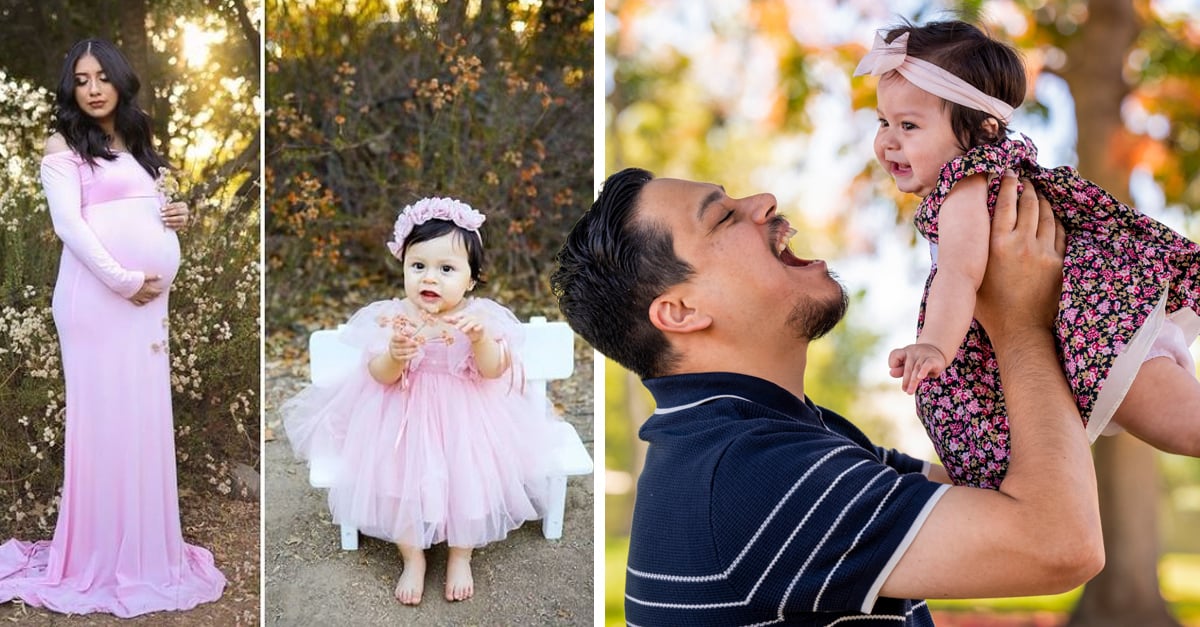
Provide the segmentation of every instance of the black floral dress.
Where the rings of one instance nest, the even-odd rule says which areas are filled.
[[[1200,245],[1119,201],[1070,167],[1042,168],[1036,164],[1036,147],[1026,138],[975,148],[943,166],[937,186],[921,203],[914,218],[917,229],[932,243],[934,262],[926,284],[918,322],[918,334],[924,325],[925,299],[937,269],[938,211],[954,183],[973,174],[1003,172],[1007,167],[1030,179],[1051,204],[1067,232],[1062,296],[1055,326],[1060,357],[1091,441],[1099,436],[1123,398],[1166,318],[1183,328],[1186,343],[1192,342],[1200,331]],[[955,484],[997,488],[1007,471],[1010,434],[994,351],[983,329],[974,320],[951,365],[938,377],[925,379],[917,390],[917,411],[941,459]],[[996,178],[988,188],[988,212],[993,215],[1000,178]]]

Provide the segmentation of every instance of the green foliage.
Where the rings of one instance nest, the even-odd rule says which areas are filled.
[[[389,239],[395,216],[405,205],[427,196],[453,196],[486,214],[483,236],[489,259],[489,294],[522,314],[556,310],[547,283],[553,259],[565,231],[591,202],[592,124],[591,4],[572,2],[543,2],[539,7],[487,1],[476,4],[402,3],[391,9],[380,3],[361,3],[353,9],[334,3],[293,4],[268,2],[272,21],[267,44],[267,256],[271,280],[267,314],[272,326],[290,324],[309,312],[314,294],[337,298],[356,285],[373,285],[378,297],[397,296],[398,266],[382,245]]]
[[[1158,563],[1163,596],[1167,601],[1173,615],[1186,624],[1191,624],[1200,618],[1200,554],[1165,554]],[[930,600],[929,605],[932,611],[944,611],[974,615],[985,614],[1006,615],[1049,612],[1066,616],[1076,604],[1082,591],[1082,587],[1061,594],[993,599],[980,599]]]
[[[21,520],[31,513],[44,525],[56,482],[48,478],[58,467],[63,429],[62,422],[63,397],[60,360],[49,306],[57,255],[51,243],[54,239],[37,178],[44,134],[31,131],[41,128],[50,110],[48,93],[24,81],[17,81],[0,71],[0,157],[6,166],[0,169],[0,272],[3,290],[0,294],[0,407],[4,408],[0,428],[0,503],[12,501],[0,510],[0,520]]]
[[[1121,84],[1130,91],[1123,101],[1124,134],[1107,157],[1125,169],[1143,168],[1152,173],[1167,201],[1194,216],[1200,211],[1200,113],[1194,105],[1200,95],[1200,43],[1195,36],[1195,16],[1184,7],[1173,7],[1166,3],[1133,3],[1130,12],[1139,20],[1139,30],[1126,58]],[[1026,61],[1032,73],[1047,72],[1066,76],[1070,72],[1063,53],[1088,28],[1104,28],[1107,8],[1066,0],[1022,0],[1019,4],[1026,12],[1027,28],[1007,34],[1020,49],[1027,50]],[[1155,124],[1146,123],[1153,116]]]
[[[627,538],[610,538],[605,541],[605,625],[612,626],[625,625],[624,616],[624,591],[626,575],[626,561],[629,543]]]
[[[1159,453],[1159,466],[1163,479],[1163,485],[1166,496],[1163,516],[1160,517],[1160,527],[1162,534],[1162,543],[1165,550],[1194,552],[1200,556],[1200,539],[1195,532],[1200,526],[1200,459]],[[1200,559],[1196,564],[1200,568]]]

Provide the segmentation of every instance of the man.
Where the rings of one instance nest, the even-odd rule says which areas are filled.
[[[1012,455],[1007,478],[998,491],[946,486],[945,470],[874,445],[845,419],[810,402],[803,392],[807,345],[830,330],[844,314],[847,296],[821,261],[796,258],[787,247],[790,229],[768,193],[734,200],[719,185],[655,178],[644,170],[630,169],[610,176],[594,206],[569,233],[552,282],[567,321],[594,347],[639,374],[659,407],[639,432],[649,445],[634,513],[626,583],[626,618],[632,625],[931,625],[924,599],[1054,593],[1078,586],[1101,569],[1103,556],[1095,481],[1086,435],[1057,360],[1050,327],[1060,290],[1063,236],[1048,207],[1031,193],[1017,201],[1017,180],[1005,176],[992,230],[991,257],[975,314],[993,339],[1010,411]]]

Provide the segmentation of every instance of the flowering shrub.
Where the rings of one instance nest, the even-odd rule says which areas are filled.
[[[593,155],[591,2],[512,3],[486,0],[479,3],[402,3],[394,8],[368,3],[351,10],[342,5],[266,3],[272,19],[267,35],[267,181],[266,242],[269,284],[267,308],[270,329],[285,329],[312,314],[313,298],[336,299],[358,285],[380,297],[397,295],[398,267],[385,248],[398,212],[421,197],[446,196],[461,200],[487,216],[481,231],[489,260],[488,293],[522,315],[557,311],[547,283],[550,267],[565,232],[591,201]]]
[[[35,527],[46,533],[53,528],[61,483],[65,401],[58,341],[51,313],[51,299],[61,246],[55,237],[38,175],[53,97],[46,91],[0,74],[0,184],[0,482],[0,525]],[[212,489],[227,493],[231,490],[230,465],[235,462],[254,463],[258,453],[259,405],[259,228],[257,198],[218,193],[206,198],[193,197],[197,186],[180,175],[172,196],[187,203],[201,219],[180,236],[184,260],[172,287],[169,339],[180,484],[193,490]]]

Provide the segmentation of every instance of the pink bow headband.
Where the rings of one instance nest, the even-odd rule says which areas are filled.
[[[955,103],[990,115],[1007,126],[1011,121],[1014,108],[1007,103],[984,93],[960,78],[932,63],[907,55],[908,32],[887,43],[881,33],[877,32],[872,49],[855,68],[854,77],[866,74],[880,76],[894,70],[915,86],[929,93]]]
[[[432,197],[422,199],[402,210],[395,223],[393,240],[386,243],[394,257],[401,258],[404,242],[416,225],[422,224],[432,219],[439,219],[449,221],[462,228],[472,232],[482,239],[479,229],[485,220],[485,216],[461,201],[449,198]]]

